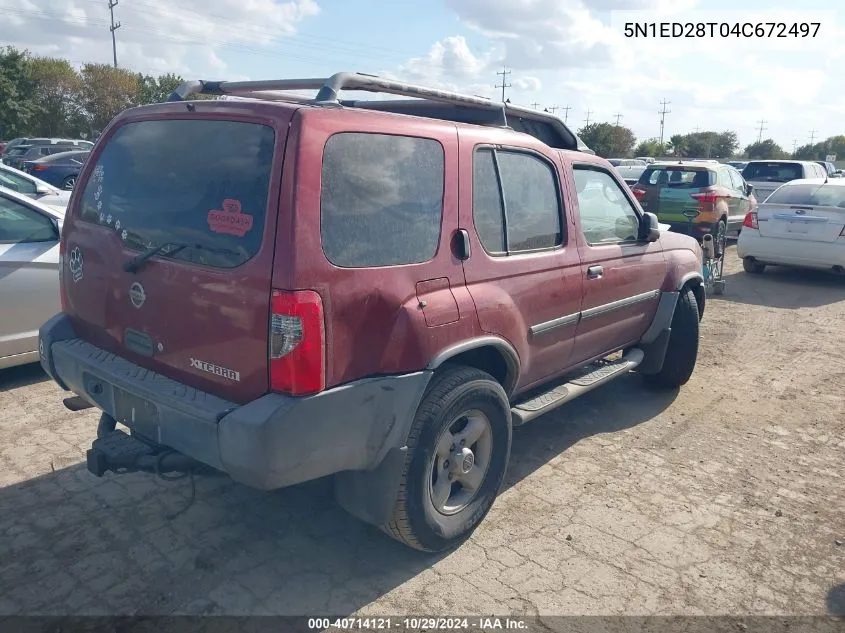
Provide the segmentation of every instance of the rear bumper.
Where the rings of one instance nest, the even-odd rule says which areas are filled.
[[[833,242],[822,242],[760,236],[759,230],[745,228],[741,233],[737,243],[737,253],[740,258],[751,257],[762,263],[768,264],[823,269],[828,269],[838,266],[845,267],[845,238],[840,238]]]
[[[359,380],[309,397],[295,398],[269,393],[243,406],[197,390],[150,371],[77,338],[67,317],[59,313],[40,328],[39,357],[46,372],[65,390],[72,391],[139,434],[194,459],[229,474],[236,481],[260,489],[274,489],[345,471],[368,471],[380,465],[387,454],[404,448],[413,416],[431,376],[431,371]],[[136,403],[129,413],[120,403],[128,396]]]

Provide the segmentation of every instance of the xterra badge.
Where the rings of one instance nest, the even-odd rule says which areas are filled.
[[[240,381],[240,376],[239,372],[197,359],[191,358],[190,361],[191,368],[213,374],[234,381]]]

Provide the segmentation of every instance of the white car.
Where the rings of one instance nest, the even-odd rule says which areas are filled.
[[[26,196],[43,204],[59,210],[64,213],[70,199],[71,191],[64,191],[29,174],[4,164],[0,164],[0,186]]]
[[[0,369],[38,361],[38,330],[45,321],[60,311],[59,268],[60,264],[59,243],[64,216],[62,212],[7,189],[0,188]]]
[[[767,264],[833,270],[840,273],[845,272],[845,179],[802,179],[789,182],[781,186],[753,211],[747,214],[737,242],[737,252],[742,259],[745,272],[762,273]]]

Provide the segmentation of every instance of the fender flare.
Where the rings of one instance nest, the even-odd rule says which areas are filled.
[[[483,347],[493,347],[502,354],[507,365],[507,374],[502,386],[507,394],[511,395],[519,379],[521,366],[518,354],[514,347],[505,339],[494,335],[487,335],[474,338],[449,346],[437,353],[425,369],[435,370],[459,354]]]

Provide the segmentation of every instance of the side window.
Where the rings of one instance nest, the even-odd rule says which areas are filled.
[[[473,216],[475,227],[482,245],[487,252],[493,254],[506,254],[504,230],[504,213],[500,187],[492,149],[483,149],[475,152],[473,162]]]
[[[58,239],[58,233],[50,219],[28,208],[14,200],[0,196],[0,243],[8,244],[52,241]]]
[[[582,230],[588,242],[593,245],[624,242],[637,240],[639,229],[639,217],[625,194],[613,178],[607,173],[599,169],[576,166],[574,172]]]
[[[734,188],[738,191],[744,194],[746,185],[744,180],[739,172],[735,170],[730,170],[730,175],[732,180],[734,184]]]
[[[17,192],[25,195],[29,195],[37,193],[36,186],[32,181],[10,171],[1,170],[0,173],[0,185],[8,187]]]
[[[325,146],[323,157],[321,191],[321,236],[324,253],[331,263],[340,267],[375,267],[421,263],[434,257],[439,243],[443,206],[444,182],[444,151],[439,142],[432,139],[369,133],[338,133],[329,138]]]
[[[473,208],[474,220],[479,237],[486,251],[492,254],[506,254],[556,247],[562,244],[561,213],[556,176],[550,164],[533,154],[518,151],[481,149],[476,151],[474,161]]]

